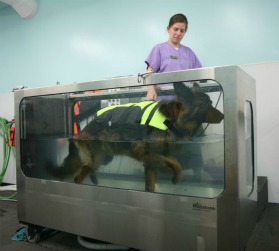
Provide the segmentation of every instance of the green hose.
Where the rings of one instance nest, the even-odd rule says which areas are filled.
[[[1,117],[0,118],[0,136],[4,139],[2,140],[3,144],[3,154],[2,167],[0,170],[0,186],[2,183],[7,170],[10,158],[11,151],[12,151],[15,157],[15,153],[12,144],[8,145],[8,142],[10,142],[10,128],[13,122],[9,122],[5,119]],[[15,192],[14,194],[8,197],[4,197],[0,196],[1,201],[3,199],[8,200],[13,198],[16,194]],[[1,154],[0,157],[1,159]]]

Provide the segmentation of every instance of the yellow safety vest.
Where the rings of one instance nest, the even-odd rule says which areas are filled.
[[[159,102],[157,101],[141,101],[143,102],[135,103],[131,103],[120,105],[113,106],[109,106],[98,111],[97,114],[98,117],[105,114],[106,112],[114,110],[116,116],[118,114],[117,113],[115,109],[132,108],[138,107],[140,109],[139,116],[141,116],[140,120],[140,124],[143,125],[148,125],[157,128],[161,130],[167,130],[168,128],[164,122],[168,119],[161,113],[160,112],[158,106]]]

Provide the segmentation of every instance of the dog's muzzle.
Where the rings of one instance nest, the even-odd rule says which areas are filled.
[[[215,108],[213,107],[211,107],[206,111],[205,116],[205,122],[208,123],[213,124],[217,124],[221,122],[224,118],[224,114]]]

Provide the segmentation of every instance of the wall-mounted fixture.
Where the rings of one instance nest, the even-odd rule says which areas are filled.
[[[0,2],[2,2],[9,5],[19,14],[21,18],[30,18],[34,16],[37,10],[37,0],[0,0]]]

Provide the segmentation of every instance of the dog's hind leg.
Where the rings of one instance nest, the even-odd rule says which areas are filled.
[[[80,172],[75,176],[74,181],[76,183],[82,183],[82,182],[89,173],[91,173],[91,169],[92,170],[90,166],[86,165],[83,165]]]
[[[94,153],[96,154],[93,154],[93,151],[91,151],[91,155],[94,155],[90,158],[95,159],[95,162],[97,162],[96,157],[99,157],[99,161],[98,159],[99,164],[95,163],[95,166],[98,166],[102,164],[102,165],[106,165],[112,161],[114,156],[113,155],[103,151],[97,153],[96,150]],[[98,184],[98,180],[96,172],[96,168],[97,167],[91,169],[91,171],[90,178],[93,183],[93,184],[97,185]]]
[[[75,183],[82,183],[83,180],[90,174],[91,174],[93,178],[91,178],[94,183],[96,184],[98,183],[95,171],[98,166],[96,159],[97,156],[94,156],[91,151],[90,146],[90,142],[85,140],[76,140],[75,143],[77,147],[79,155],[81,162],[81,167],[80,172],[76,175],[74,179]]]

